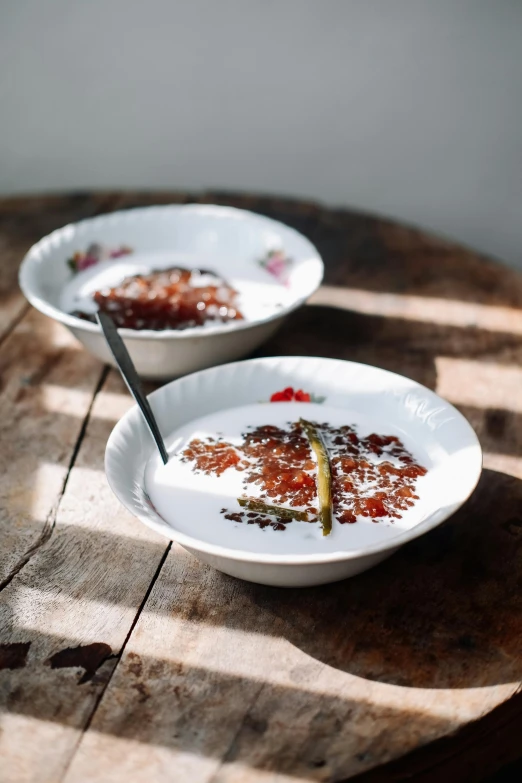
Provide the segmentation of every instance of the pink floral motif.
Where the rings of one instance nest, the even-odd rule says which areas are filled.
[[[74,253],[72,257],[67,260],[67,263],[74,273],[79,272],[89,268],[104,260],[112,259],[116,259],[132,253],[132,248],[124,245],[114,249],[105,248],[101,245],[97,243],[91,243],[88,247],[86,251],[78,251]]]
[[[259,265],[265,269],[270,274],[275,277],[278,281],[284,285],[288,285],[288,273],[293,261],[286,256],[282,250],[273,250],[268,252],[267,256],[259,261]]]

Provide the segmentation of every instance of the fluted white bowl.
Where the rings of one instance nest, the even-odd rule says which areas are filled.
[[[262,406],[267,425],[275,415],[299,416],[302,409],[308,415],[328,417],[329,410],[349,424],[361,419],[380,434],[397,434],[428,469],[418,503],[400,519],[386,525],[362,519],[352,525],[338,525],[331,537],[316,536],[313,551],[305,551],[288,532],[262,531],[241,524],[236,530],[230,521],[208,518],[208,496],[174,494],[169,521],[158,513],[146,489],[145,469],[155,449],[139,409],[133,407],[114,428],[107,445],[105,465],[108,481],[119,500],[142,522],[187,549],[199,559],[232,576],[264,584],[289,587],[306,586],[336,581],[359,573],[380,562],[410,540],[427,533],[454,513],[471,494],[481,474],[482,456],[478,439],[466,419],[456,409],[431,391],[411,380],[371,366],[331,359],[304,357],[279,357],[245,361],[201,371],[163,386],[148,397],[165,438],[198,418],[247,405]],[[268,403],[272,394],[289,386],[311,394],[311,403]]]
[[[141,377],[165,380],[247,355],[273,334],[287,315],[301,305],[320,285],[323,274],[323,263],[316,249],[304,236],[286,225],[248,211],[214,205],[168,205],[133,209],[104,215],[65,226],[42,239],[31,248],[22,262],[19,279],[22,291],[31,304],[45,314],[67,326],[89,351],[105,362],[114,363],[98,325],[71,315],[64,305],[64,292],[70,284],[73,274],[66,261],[77,251],[85,251],[92,242],[109,248],[132,247],[132,256],[114,261],[119,269],[162,267],[175,264],[212,269],[222,275],[245,296],[244,320],[186,329],[157,331],[124,329],[119,330]],[[284,253],[286,268],[262,264],[273,250]]]

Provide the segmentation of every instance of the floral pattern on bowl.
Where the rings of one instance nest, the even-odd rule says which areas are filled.
[[[258,261],[259,265],[275,278],[283,285],[288,285],[289,283],[288,275],[293,263],[292,259],[286,256],[283,250],[270,250],[266,256]]]
[[[93,266],[104,260],[115,259],[131,254],[133,249],[125,245],[121,245],[120,247],[111,249],[94,242],[89,245],[86,251],[77,251],[67,260],[67,264],[74,273],[77,273]]]
[[[202,329],[151,331],[124,330],[123,337],[139,374],[144,378],[164,381],[219,364],[233,361],[251,353],[272,335],[287,316],[298,308],[317,290],[323,277],[324,267],[316,248],[300,233],[281,223],[245,210],[206,204],[171,204],[135,208],[95,216],[56,230],[36,243],[27,253],[22,263],[19,276],[22,292],[37,310],[68,327],[86,349],[104,362],[115,363],[98,325],[70,314],[78,305],[73,300],[80,289],[88,296],[93,288],[103,289],[122,278],[187,259],[198,259],[206,262],[227,279],[246,283],[248,306],[245,310],[245,319],[232,325],[219,323]],[[282,247],[293,262],[288,286],[281,285],[259,265],[259,259],[266,257],[267,250]],[[98,254],[85,252],[92,243],[120,254],[122,244],[133,249],[132,255],[100,262],[82,272],[76,270],[97,260]],[[257,395],[262,399],[268,399],[272,391],[286,384],[275,382]],[[217,236],[220,251],[216,251],[215,240]],[[82,251],[80,258],[73,255],[75,251]],[[71,256],[71,270],[66,263]]]
[[[304,391],[301,389],[296,390],[292,387],[287,387],[280,391],[273,393],[270,398],[270,402],[309,402],[321,404],[325,401],[326,397],[309,393]]]

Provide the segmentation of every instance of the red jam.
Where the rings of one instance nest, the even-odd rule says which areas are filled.
[[[412,456],[397,437],[372,434],[364,438],[359,438],[354,428],[349,426],[334,428],[324,423],[322,429],[329,452],[332,475],[332,488],[334,509],[339,523],[352,523],[358,515],[375,520],[388,517],[399,519],[418,497],[414,491],[417,478],[426,474],[426,469],[415,462]]]
[[[237,469],[242,469],[240,465],[241,458],[236,449],[229,444],[219,439],[208,438],[204,441],[197,439],[192,440],[188,446],[184,451],[182,457],[183,461],[195,461],[195,469],[207,474],[213,474],[218,476],[225,472],[228,468],[233,467]]]
[[[359,516],[370,518],[374,521],[387,518],[398,519],[418,499],[415,489],[417,479],[428,471],[417,463],[397,437],[373,434],[361,439],[354,428],[347,425],[335,428],[325,423],[316,425],[320,429],[329,454],[332,479],[332,500],[335,519],[341,524],[354,524]],[[243,487],[246,495],[251,484],[259,488],[259,499],[268,504],[291,507],[308,511],[310,522],[317,522],[317,466],[308,440],[298,422],[293,422],[286,429],[270,425],[259,426],[244,434],[242,442],[236,447],[219,439],[193,440],[182,454],[182,460],[194,462],[194,470],[219,476],[230,467],[244,472]],[[241,510],[232,512],[222,508],[222,512],[228,520],[283,530],[292,520]]]
[[[249,484],[258,485],[261,491],[260,497],[267,502],[277,505],[287,504],[296,507],[305,507],[312,513],[316,513],[315,505],[317,494],[315,471],[316,467],[309,442],[298,423],[294,423],[286,430],[270,425],[260,426],[245,435],[243,443],[240,448],[250,465],[244,479],[245,487]]]
[[[202,325],[210,321],[221,322],[244,319],[236,305],[237,292],[212,272],[179,268],[171,269],[127,277],[117,286],[94,292],[93,298],[101,311],[108,313],[119,328],[162,330],[169,329],[183,329]],[[88,320],[93,320],[93,316],[80,312],[73,314]],[[200,284],[202,275],[209,278],[204,284]]]

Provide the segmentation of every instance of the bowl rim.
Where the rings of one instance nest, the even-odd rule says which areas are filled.
[[[132,208],[105,213],[67,224],[44,236],[27,251],[21,263],[18,276],[19,285],[23,294],[30,304],[44,314],[73,329],[103,335],[98,325],[66,313],[35,292],[31,279],[33,269],[44,253],[49,257],[56,251],[56,247],[72,229],[114,223],[134,217],[139,218],[155,213],[166,214],[173,212],[210,212],[233,216],[242,215],[273,227],[282,227],[310,246],[310,258],[319,264],[317,277],[311,281],[305,294],[273,313],[264,317],[226,323],[202,328],[197,326],[181,330],[167,330],[157,331],[148,329],[136,330],[125,328],[117,329],[125,339],[144,340],[178,340],[216,336],[251,329],[283,318],[304,304],[307,300],[320,286],[324,277],[324,263],[315,245],[303,234],[287,224],[252,211],[229,206],[196,203],[182,204],[173,203]]]
[[[154,511],[160,522],[141,513],[133,501],[132,490],[129,484],[128,494],[120,492],[116,478],[117,455],[122,451],[117,443],[122,429],[128,426],[133,427],[132,419],[140,414],[135,404],[121,417],[112,430],[106,445],[104,466],[108,484],[122,505],[149,528],[190,550],[225,559],[269,565],[294,566],[319,565],[363,558],[388,551],[392,553],[398,548],[437,527],[458,511],[470,497],[476,488],[482,473],[483,465],[482,448],[477,435],[465,416],[452,405],[427,387],[405,376],[371,365],[353,361],[311,356],[284,356],[286,360],[335,362],[339,365],[374,369],[390,377],[411,383],[411,389],[426,392],[435,401],[443,403],[465,426],[469,440],[470,458],[474,460],[474,476],[456,506],[439,517],[434,513],[427,519],[389,539],[358,549],[321,554],[317,553],[303,555],[258,553],[232,549],[221,545],[211,544],[180,532]],[[271,362],[282,357],[263,357],[254,359],[243,360],[201,370],[171,381],[148,395],[150,401],[167,394],[172,386],[196,375],[210,374],[241,365],[245,367]]]

